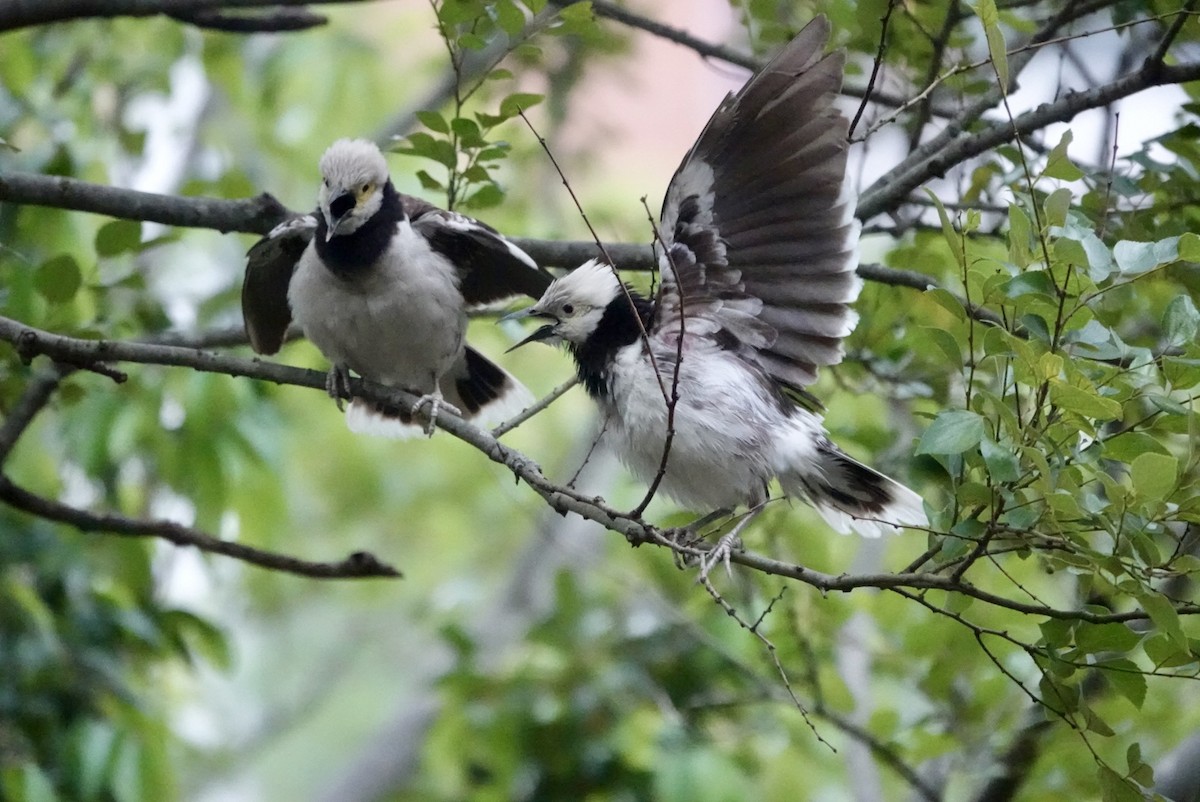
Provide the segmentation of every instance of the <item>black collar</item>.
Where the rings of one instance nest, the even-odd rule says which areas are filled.
[[[395,233],[397,223],[405,219],[405,213],[400,197],[390,179],[382,188],[383,197],[380,209],[358,229],[352,233],[336,236],[326,242],[328,226],[323,214],[317,214],[317,226],[314,238],[317,254],[325,266],[335,275],[343,279],[349,279],[373,266],[387,249]]]
[[[642,329],[651,327],[656,305],[630,289],[628,299],[623,292],[608,304],[595,331],[581,345],[572,345],[571,350],[575,358],[578,375],[588,394],[597,399],[605,396],[608,391],[608,374],[612,359],[618,350],[635,342],[640,338]]]

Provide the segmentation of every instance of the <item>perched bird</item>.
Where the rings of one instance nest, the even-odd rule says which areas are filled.
[[[841,86],[844,53],[822,55],[830,24],[820,17],[804,28],[765,68],[719,106],[671,179],[662,208],[658,245],[660,281],[656,298],[645,298],[621,282],[612,266],[593,260],[553,282],[536,304],[509,317],[531,316],[548,321],[519,344],[536,341],[565,344],[574,358],[580,380],[601,409],[613,450],[638,477],[649,482],[662,472],[660,490],[688,507],[718,511],[700,521],[706,523],[744,503],[751,511],[703,560],[703,573],[729,554],[741,532],[768,498],[768,482],[777,477],[786,494],[808,500],[834,529],[873,537],[902,525],[926,525],[922,499],[911,490],[845,454],[828,438],[814,398],[803,389],[814,381],[818,368],[842,360],[842,340],[858,322],[850,306],[862,285],[855,273],[858,226],[853,217],[854,199],[845,183],[848,122],[832,103]]]
[[[332,363],[326,389],[338,402],[348,390],[349,373],[420,395],[416,409],[428,407],[426,432],[431,434],[440,408],[493,423],[528,405],[533,398],[515,379],[464,342],[468,309],[494,303],[521,293],[537,299],[553,280],[530,257],[486,224],[396,191],[380,148],[364,139],[335,141],[320,159],[321,184],[316,212],[283,222],[249,250],[242,296],[243,316],[252,347],[263,355],[278,352],[293,316],[305,334]],[[404,436],[415,431],[407,419],[352,398],[346,420],[353,430]]]

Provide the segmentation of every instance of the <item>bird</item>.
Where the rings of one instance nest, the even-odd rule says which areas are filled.
[[[420,397],[411,412],[427,409],[425,432],[431,436],[440,410],[447,409],[475,421],[498,422],[532,403],[532,396],[517,380],[465,342],[468,310],[495,304],[519,294],[539,298],[553,278],[527,254],[488,225],[396,190],[380,147],[365,139],[339,139],[330,145],[318,162],[322,179],[316,211],[285,220],[249,249],[242,291],[243,320],[251,346],[260,355],[277,353],[293,317],[305,335],[332,362],[325,388],[338,404],[349,394],[350,370],[363,378],[406,390]],[[350,429],[405,438],[420,431],[410,415],[352,398],[346,416]]]
[[[565,346],[573,357],[580,382],[601,410],[609,446],[633,473],[688,508],[713,511],[690,526],[692,532],[743,505],[749,512],[701,558],[702,577],[740,545],[740,535],[767,502],[770,482],[776,478],[786,495],[808,501],[834,530],[873,537],[908,526],[928,525],[921,497],[911,489],[847,455],[825,431],[820,405],[808,390],[820,367],[836,364],[844,357],[843,340],[858,323],[851,305],[858,297],[856,201],[846,179],[848,123],[833,102],[842,84],[844,52],[824,53],[831,25],[819,16],[802,29],[764,68],[720,104],[668,183],[655,239],[659,276],[655,297],[645,297],[622,281],[614,267],[595,258],[554,281],[536,303],[507,317],[539,319],[543,324],[513,348],[537,341]]]

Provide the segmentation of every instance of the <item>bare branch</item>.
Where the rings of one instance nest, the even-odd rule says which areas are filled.
[[[17,441],[28,427],[34,418],[46,405],[61,382],[73,370],[56,364],[49,370],[40,372],[33,377],[11,409],[9,409],[0,428],[0,466],[6,461]]]
[[[325,374],[270,362],[187,348],[131,342],[75,339],[37,329],[0,316],[0,339],[14,344],[25,354],[40,353],[60,361],[83,364],[90,360],[186,367],[202,371],[325,390]],[[822,592],[845,592],[868,587],[895,590],[940,590],[958,593],[997,607],[1050,618],[1085,621],[1096,624],[1148,619],[1147,613],[1140,609],[1103,613],[1088,609],[1063,609],[1011,599],[964,581],[933,573],[827,574],[747,551],[732,553],[731,561],[765,574],[798,580]],[[533,460],[456,416],[448,413],[438,416],[437,427],[472,446],[493,461],[507,468],[559,513],[574,512],[620,534],[636,546],[648,542],[690,557],[702,556],[705,552],[697,546],[678,543],[644,520],[611,507],[603,498],[587,495],[550,481]],[[353,378],[350,393],[368,401],[410,409],[417,399],[412,394]],[[1200,615],[1200,604],[1187,603],[1176,606],[1179,615]]]
[[[192,546],[202,551],[226,556],[265,568],[317,579],[402,577],[400,572],[366,552],[356,552],[337,563],[312,562],[223,540],[171,521],[146,521],[114,514],[87,512],[35,494],[13,483],[8,477],[0,475],[0,499],[15,508],[39,517],[72,526],[84,532],[99,532],[132,537],[155,537],[182,546]]]
[[[233,9],[254,9],[265,8],[276,9],[287,6],[308,6],[312,0],[7,0],[0,8],[0,32],[39,25],[91,18],[142,17],[165,15],[186,21],[188,17]],[[364,0],[320,0],[321,3],[356,3]],[[305,12],[314,18],[318,15]]]
[[[182,197],[144,192],[102,185],[71,178],[19,172],[0,173],[0,201],[89,212],[117,218],[154,222],[175,226],[214,229],[221,232],[238,232],[264,234],[280,222],[294,214],[267,192],[250,199],[230,200],[202,197]]]
[[[1140,70],[1099,87],[1084,91],[1070,92],[1057,99],[1018,116],[1011,122],[998,122],[976,133],[949,138],[931,153],[926,154],[920,148],[886,177],[877,182],[860,197],[857,214],[863,220],[892,210],[906,202],[909,193],[927,181],[942,175],[950,168],[1009,141],[1020,135],[1030,133],[1054,123],[1067,121],[1084,111],[1105,106],[1149,88],[1200,79],[1200,62],[1166,66],[1158,62],[1147,62]],[[946,131],[959,131],[956,127]]]
[[[215,10],[171,15],[179,21],[208,29],[231,33],[293,32],[321,26],[329,22],[327,17],[302,8],[294,9],[281,8],[269,12],[253,14],[231,14]]]

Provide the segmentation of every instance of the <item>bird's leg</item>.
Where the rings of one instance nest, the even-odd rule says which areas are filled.
[[[697,519],[682,527],[669,529],[663,532],[665,538],[677,546],[693,547],[703,539],[702,530],[709,525],[733,513],[732,508],[719,508]],[[682,569],[689,560],[690,555],[685,555],[678,551],[674,551],[677,568]]]
[[[435,385],[434,392],[421,395],[413,405],[412,410],[414,416],[424,405],[429,407],[425,432],[428,437],[432,437],[440,409],[444,408],[461,417],[461,410],[444,400],[440,389]]]
[[[760,505],[751,508],[742,519],[727,533],[721,536],[716,543],[701,559],[701,580],[705,580],[712,569],[719,563],[723,562],[727,573],[732,576],[730,557],[735,548],[741,550],[740,534],[761,512],[764,507]]]
[[[334,399],[339,411],[343,410],[343,398],[350,396],[350,373],[347,365],[339,363],[333,365],[327,374],[325,388],[329,396]]]

